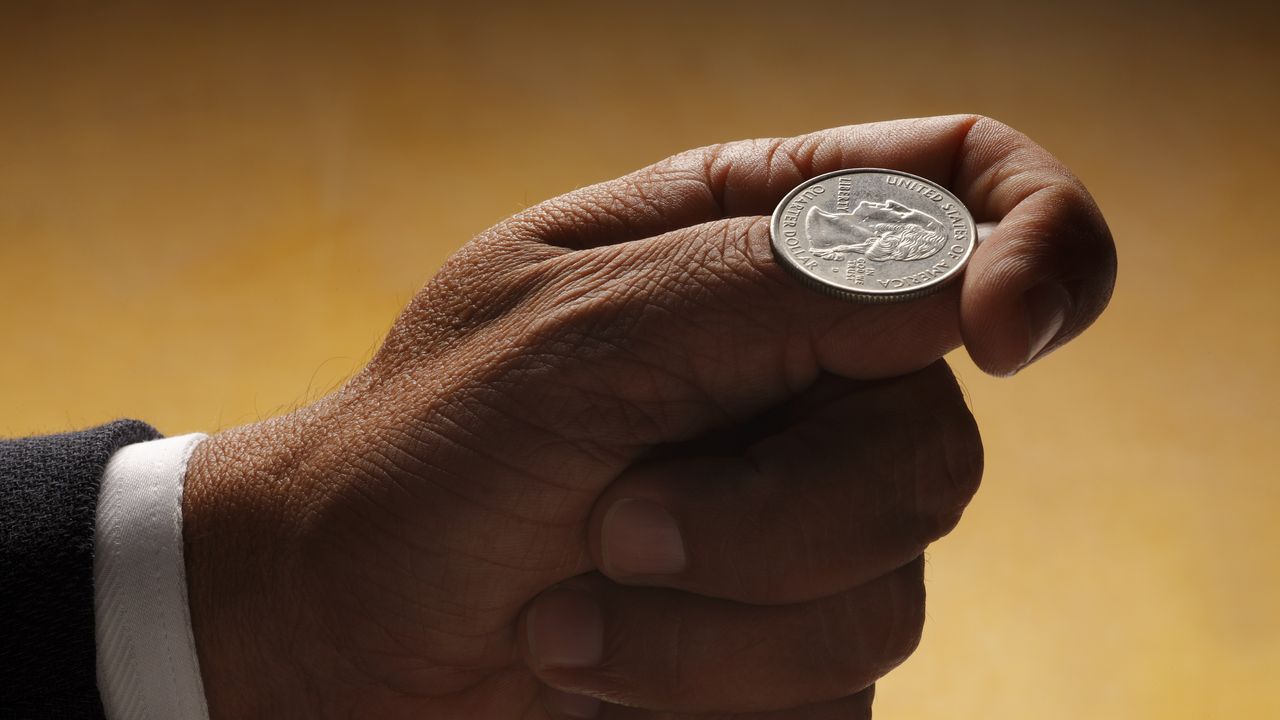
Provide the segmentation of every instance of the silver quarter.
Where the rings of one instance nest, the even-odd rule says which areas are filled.
[[[785,196],[773,213],[771,227],[772,249],[780,264],[809,286],[826,293],[861,302],[890,302],[916,298],[936,291],[960,275],[976,244],[977,231],[971,214],[958,198],[936,183],[914,175],[893,170],[866,168],[835,171],[807,180]]]

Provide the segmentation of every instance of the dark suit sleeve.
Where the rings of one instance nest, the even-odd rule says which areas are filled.
[[[95,513],[100,481],[111,454],[125,445],[158,438],[160,434],[143,422],[123,420],[80,432],[0,441],[0,718],[103,718],[103,712],[96,685],[93,568]]]

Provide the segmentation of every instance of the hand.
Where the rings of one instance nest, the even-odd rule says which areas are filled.
[[[982,453],[974,424],[940,356],[963,342],[982,369],[1007,375],[1077,335],[1102,311],[1113,285],[1115,258],[1108,230],[1084,187],[1045,151],[1003,124],[976,117],[948,117],[848,127],[795,138],[731,143],[683,153],[639,172],[542,203],[485,232],[457,253],[410,304],[369,366],[337,392],[291,415],[219,434],[200,446],[190,464],[184,505],[189,589],[196,642],[213,718],[284,717],[464,718],[643,717],[751,713],[770,718],[855,716],[869,711],[870,685],[915,648],[924,614],[920,552],[955,524],[979,480]],[[952,187],[981,221],[1000,221],[959,282],[933,296],[901,305],[863,306],[825,297],[803,287],[776,265],[769,249],[767,215],[786,191],[814,174],[858,166],[897,168]]]

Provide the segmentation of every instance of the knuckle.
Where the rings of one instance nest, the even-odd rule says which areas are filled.
[[[894,573],[890,586],[890,616],[892,620],[888,625],[880,658],[880,676],[898,666],[917,650],[922,638],[926,614],[926,595],[922,572],[922,560],[917,560],[910,565]]]
[[[926,544],[945,535],[953,529],[980,485],[984,463],[984,450],[978,425],[967,404],[963,392],[950,369],[942,360],[915,376],[911,395],[928,405],[923,413],[914,412],[903,420],[904,424],[914,425],[917,430],[907,435],[898,432],[898,443],[904,443],[899,462],[910,464],[903,470],[915,478],[908,501],[915,518],[915,534]]]
[[[704,194],[720,209],[724,209],[724,191],[727,176],[733,165],[723,162],[726,156],[734,153],[735,142],[714,144],[690,149],[671,156],[651,166],[648,170],[660,176],[674,174],[694,180],[699,187],[700,192]]]
[[[917,531],[924,543],[931,542],[944,536],[954,529],[980,485],[984,458],[981,440],[976,423],[966,407],[960,406],[933,415],[928,433],[933,441],[917,446],[917,468],[930,468],[919,471],[913,500]],[[918,462],[919,453],[933,453],[940,461],[931,463]]]
[[[813,655],[829,675],[832,691],[845,694],[861,691],[899,665],[918,648],[922,635],[925,616],[925,593],[922,572],[922,560],[918,560],[846,595],[841,602],[829,604],[819,625],[824,630],[819,636],[826,652]],[[834,627],[846,627],[845,632],[835,636],[827,630]]]
[[[736,141],[707,147],[702,150],[706,177],[716,196],[722,200],[721,207],[733,204],[729,194],[735,189],[727,182],[730,177],[757,177],[765,181],[781,177],[794,178],[807,173],[813,166],[815,156],[822,143],[822,137],[819,133],[807,136],[762,138]]]
[[[952,483],[959,492],[959,500],[965,504],[973,497],[981,483],[985,460],[984,447],[977,421],[967,407],[961,405],[953,412],[954,422],[948,425],[946,442],[949,449],[947,466]]]
[[[1045,182],[1045,186],[1028,199],[1028,210],[1020,221],[1017,243],[1012,243],[1001,249],[1002,262],[996,267],[1021,285],[1029,285],[1050,278],[1065,286],[1078,306],[1074,308],[1077,324],[1095,318],[1105,308],[1114,287],[1117,261],[1115,245],[1109,227],[1086,188],[1064,170],[1064,174]]]
[[[1063,237],[1067,242],[1059,242],[1049,249],[1053,254],[1050,259],[1063,269],[1077,269],[1087,273],[1096,272],[1100,266],[1100,260],[1108,264],[1114,263],[1114,245],[1109,228],[1094,200],[1085,187],[1074,176],[1043,189],[1046,211],[1040,219],[1045,227],[1046,234]]]
[[[658,208],[692,208],[706,206],[714,210],[715,198],[704,171],[700,166],[696,168],[682,165],[657,164],[638,174],[636,184],[637,193],[646,200],[655,217],[661,216]]]

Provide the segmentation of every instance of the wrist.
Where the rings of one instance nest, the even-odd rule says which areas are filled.
[[[296,675],[280,664],[296,651],[282,651],[298,642],[287,634],[305,625],[295,615],[301,608],[290,600],[297,595],[302,535],[301,522],[310,492],[304,473],[312,465],[309,423],[305,412],[237,428],[210,437],[195,449],[187,467],[183,497],[184,555],[192,630],[211,718],[254,716],[269,706],[273,695],[287,696],[280,684]]]

